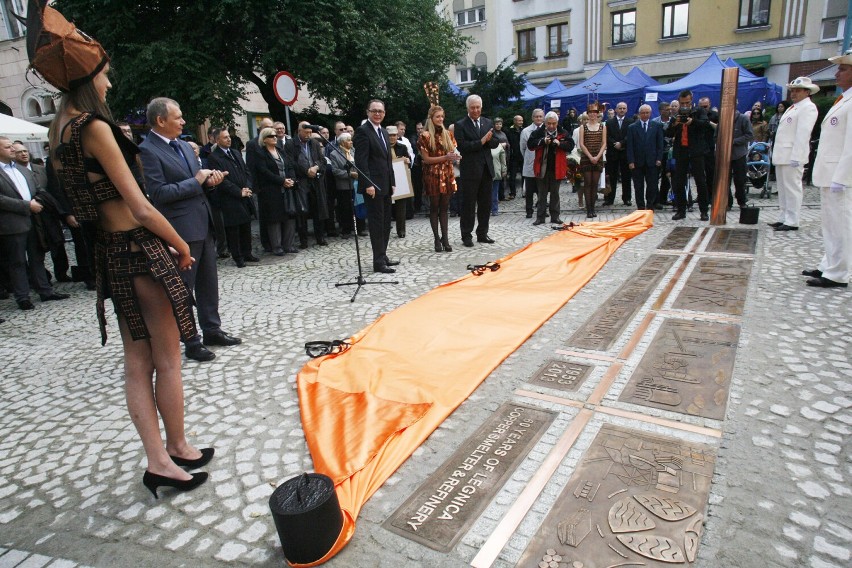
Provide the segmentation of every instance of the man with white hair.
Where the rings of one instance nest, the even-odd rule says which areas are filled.
[[[472,235],[475,221],[477,241],[481,243],[495,243],[488,233],[491,210],[491,190],[494,172],[491,150],[497,147],[498,141],[495,137],[492,123],[488,118],[482,117],[482,99],[477,95],[469,95],[466,101],[468,115],[455,123],[454,130],[458,150],[462,157],[459,165],[461,184],[462,209],[460,223],[461,235],[464,246],[473,247]]]
[[[799,217],[803,194],[802,178],[805,165],[809,159],[811,133],[818,116],[817,106],[811,101],[810,96],[819,91],[819,87],[813,84],[809,77],[798,77],[787,85],[788,95],[793,104],[789,106],[779,120],[772,155],[772,162],[775,166],[779,200],[779,220],[769,224],[777,231],[798,231],[800,221]]]
[[[663,125],[659,122],[650,121],[651,107],[647,104],[642,104],[639,109],[639,119],[629,126],[626,141],[626,149],[628,164],[635,190],[637,209],[653,209],[657,199],[659,172],[663,160],[664,146]]]
[[[806,285],[827,288],[848,286],[852,256],[852,143],[850,139],[852,135],[852,48],[843,55],[831,58],[829,62],[839,64],[835,75],[838,88],[843,92],[828,111],[821,125],[821,134],[813,171],[813,184],[820,188],[822,230],[825,253],[817,269],[803,271],[803,275],[809,276]]]
[[[533,225],[539,225],[544,223],[547,208],[548,196],[551,223],[556,224],[564,223],[559,217],[560,209],[559,189],[561,181],[567,176],[567,154],[573,150],[574,144],[571,134],[565,131],[559,124],[559,115],[551,110],[545,116],[544,123],[530,135],[527,145],[528,149],[533,151],[535,156],[534,171],[536,181],[538,197],[537,218]]]
[[[521,131],[519,143],[523,156],[523,160],[522,175],[524,184],[523,188],[525,199],[526,218],[532,218],[533,214],[533,198],[537,193],[534,169],[535,153],[528,148],[528,140],[532,133],[544,123],[544,110],[537,108],[532,111],[532,123]]]

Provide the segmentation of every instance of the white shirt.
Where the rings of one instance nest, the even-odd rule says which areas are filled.
[[[17,166],[13,162],[8,164],[4,163],[0,163],[4,171],[12,180],[18,192],[24,201],[30,201],[32,197],[29,187],[25,177],[19,170]]]

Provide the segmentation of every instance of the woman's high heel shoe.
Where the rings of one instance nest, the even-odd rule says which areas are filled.
[[[435,252],[442,252],[443,250],[442,242],[439,238],[435,238],[434,243]]]
[[[171,460],[177,465],[181,467],[185,467],[189,469],[195,469],[200,468],[210,462],[213,457],[215,452],[215,448],[205,448],[200,450],[202,455],[198,459],[191,460],[170,455]]]
[[[192,474],[192,478],[188,480],[179,480],[151,473],[146,470],[143,476],[143,483],[152,493],[158,500],[157,489],[162,486],[167,487],[172,487],[182,492],[190,491],[198,487],[208,480],[208,472],[200,472]]]
[[[444,236],[441,241],[442,246],[444,251],[447,252],[452,252],[452,248],[447,237],[445,236]]]

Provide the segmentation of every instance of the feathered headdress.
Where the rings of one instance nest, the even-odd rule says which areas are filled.
[[[431,82],[426,82],[423,86],[428,100],[429,100],[431,106],[439,106],[439,93],[440,89],[438,84],[430,81]]]
[[[60,13],[47,5],[47,0],[29,0],[26,22],[27,28],[27,50],[30,64],[44,79],[63,92],[69,91],[92,80],[103,69],[110,59],[101,45],[95,40],[79,30]]]

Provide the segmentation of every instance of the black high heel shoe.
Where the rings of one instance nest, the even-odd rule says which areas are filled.
[[[439,238],[435,238],[434,243],[435,252],[442,252],[443,250],[442,242]]]
[[[441,241],[443,249],[446,252],[452,252],[452,248],[447,237],[443,237]]]
[[[143,476],[143,483],[152,493],[158,500],[157,489],[162,486],[167,487],[172,487],[182,492],[193,490],[206,482],[209,476],[207,472],[200,472],[192,474],[192,478],[188,480],[179,480],[151,473],[146,470]]]
[[[190,460],[170,455],[170,457],[175,464],[181,467],[185,467],[191,469],[195,469],[200,468],[210,462],[213,457],[215,452],[215,448],[205,448],[200,450],[202,455],[198,459]]]

